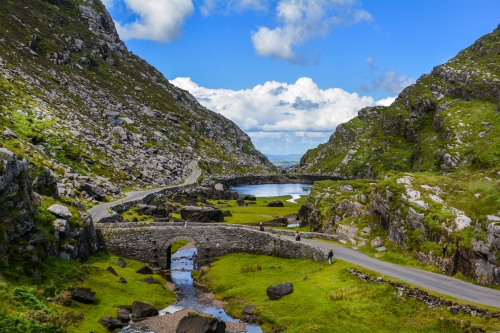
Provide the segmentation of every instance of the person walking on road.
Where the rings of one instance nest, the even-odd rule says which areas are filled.
[[[264,227],[261,221],[260,223],[259,231],[260,229],[260,231],[264,231]]]
[[[333,251],[331,247],[327,253],[327,256],[329,264],[330,265],[332,265]]]
[[[184,223],[184,227],[187,228],[189,223],[189,222],[187,219]]]
[[[296,241],[300,241],[301,239],[300,233],[298,230],[295,235],[295,239]]]

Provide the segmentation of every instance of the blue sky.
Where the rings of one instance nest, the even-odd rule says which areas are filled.
[[[191,92],[204,106],[233,120],[250,135],[256,147],[264,153],[273,154],[302,153],[328,140],[337,125],[354,117],[359,109],[366,106],[390,104],[401,90],[437,65],[442,64],[483,35],[492,31],[500,22],[500,0],[422,0],[418,1],[292,0],[269,1],[261,0],[104,0],[114,20],[120,35],[130,50],[155,66],[173,83]]]

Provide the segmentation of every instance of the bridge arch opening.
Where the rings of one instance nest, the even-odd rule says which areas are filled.
[[[194,238],[187,236],[177,236],[168,240],[164,243],[160,249],[160,253],[165,256],[163,261],[159,264],[162,269],[170,270],[172,265],[172,246],[175,242],[180,241],[186,241],[194,246],[198,251],[198,256],[202,248],[201,244]]]

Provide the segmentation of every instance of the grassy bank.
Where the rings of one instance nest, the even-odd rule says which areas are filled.
[[[331,266],[307,260],[285,259],[245,254],[230,254],[213,263],[201,280],[215,293],[216,297],[228,301],[227,311],[234,317],[239,317],[245,305],[254,304],[264,330],[287,326],[286,332],[461,332],[475,331],[466,327],[475,326],[491,332],[500,326],[500,321],[496,318],[481,318],[468,315],[453,315],[445,308],[431,309],[421,302],[410,299],[398,299],[393,287],[386,284],[365,283],[352,276],[345,269],[349,267],[356,267],[351,264],[338,260]],[[266,287],[290,280],[294,287],[294,292],[278,301],[270,301],[266,295]]]
[[[97,321],[101,318],[108,316],[116,317],[118,310],[122,307],[130,307],[134,301],[141,301],[152,305],[159,309],[163,308],[176,301],[174,293],[158,284],[149,284],[139,281],[146,276],[134,272],[145,264],[134,260],[126,260],[128,266],[121,268],[116,264],[118,257],[101,251],[84,263],[51,258],[46,259],[43,263],[39,279],[16,276],[7,269],[3,269],[0,274],[0,332],[58,332],[56,324],[69,332],[87,332],[104,333],[109,331]],[[74,287],[90,288],[96,295],[96,305],[82,304],[74,301],[69,305],[60,305],[53,302],[48,302],[47,298],[64,299],[66,291],[70,290]],[[112,274],[105,269],[112,267],[117,272],[118,276]],[[21,297],[17,296],[15,291],[20,289],[23,293]],[[123,277],[128,283],[119,283],[119,277]],[[159,276],[154,276],[157,280],[162,281]]]
[[[224,217],[225,222],[233,224],[243,224],[256,225],[260,222],[267,222],[279,217],[283,217],[290,214],[297,214],[300,208],[307,198],[305,195],[295,201],[298,203],[293,203],[286,201],[293,197],[289,195],[283,195],[285,196],[271,197],[260,197],[256,199],[256,201],[247,201],[248,206],[238,206],[235,200],[222,201],[214,200],[210,200],[211,203],[217,205],[221,210],[225,211],[229,210],[233,216],[231,217]],[[273,201],[281,201],[284,205],[284,207],[267,207],[268,204]]]

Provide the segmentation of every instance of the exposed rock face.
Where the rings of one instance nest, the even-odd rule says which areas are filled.
[[[213,207],[188,206],[187,206],[183,206],[180,211],[181,217],[186,220],[198,222],[223,222],[224,218],[221,210],[217,208]]]
[[[226,324],[222,321],[215,318],[208,318],[200,316],[186,316],[181,319],[175,333],[225,333]]]
[[[158,311],[152,306],[143,302],[135,301],[132,306],[132,315],[134,319],[137,319],[149,317],[158,315]]]
[[[293,287],[292,283],[288,282],[286,282],[273,286],[268,287],[266,291],[267,295],[268,296],[270,300],[278,300],[285,296],[290,294],[293,293]]]
[[[74,288],[72,291],[72,299],[78,302],[86,304],[94,304],[96,299],[95,297],[95,293],[90,290],[82,289],[78,288]]]

